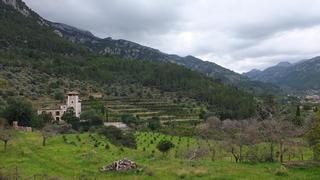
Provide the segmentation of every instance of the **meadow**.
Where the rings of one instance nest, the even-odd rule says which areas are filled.
[[[188,137],[179,137],[169,136],[157,133],[143,132],[136,133],[136,137],[138,146],[136,150],[113,146],[105,139],[96,134],[72,134],[55,136],[49,139],[46,146],[42,146],[42,138],[40,134],[36,132],[31,133],[17,132],[14,139],[9,142],[7,150],[0,149],[0,174],[7,177],[14,179],[18,176],[23,179],[45,179],[49,178],[62,179],[259,179],[320,179],[320,168],[300,169],[288,169],[283,173],[279,173],[282,166],[278,163],[261,163],[257,164],[241,163],[236,163],[225,153],[216,156],[214,162],[210,156],[205,156],[196,160],[190,160],[186,158],[188,154],[188,150],[198,146],[215,146],[215,142],[200,141],[196,139]],[[103,173],[99,171],[99,168],[112,162],[123,158],[127,158],[134,161],[139,164],[140,169],[124,173],[115,172],[109,173]],[[156,143],[163,139],[171,140],[176,146],[168,154],[161,154],[156,148]]]

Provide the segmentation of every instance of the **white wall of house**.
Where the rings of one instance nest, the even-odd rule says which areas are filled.
[[[76,117],[80,117],[81,111],[81,103],[79,97],[79,95],[73,94],[68,94],[67,103],[67,108],[71,108],[72,107],[74,109]]]

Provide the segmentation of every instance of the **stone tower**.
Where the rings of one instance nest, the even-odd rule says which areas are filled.
[[[71,108],[72,107],[74,109],[76,117],[80,117],[81,111],[81,102],[79,98],[79,92],[73,91],[67,93],[68,96],[67,101],[67,108]]]

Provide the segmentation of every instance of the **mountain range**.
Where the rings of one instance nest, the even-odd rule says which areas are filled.
[[[282,62],[274,66],[268,68],[262,71],[258,70],[253,70],[249,72],[244,74],[248,77],[253,80],[271,83],[275,84],[282,87],[283,89],[303,91],[308,90],[320,90],[320,57],[316,57],[314,58],[300,61],[296,63]]]
[[[202,60],[191,55],[184,57],[172,54],[167,54],[156,49],[148,47],[129,41],[121,39],[115,40],[110,37],[106,38],[101,38],[94,36],[91,32],[83,30],[64,24],[60,23],[48,22],[53,29],[54,27],[54,32],[60,36],[74,43],[80,44],[86,46],[90,51],[98,53],[103,55],[107,54],[111,54],[118,57],[126,59],[135,60],[142,60],[174,63],[188,68],[201,73],[216,80],[228,85],[232,85],[245,90],[249,90],[257,92],[274,91],[272,92],[278,91],[277,87],[270,84],[253,81],[246,77],[216,64],[212,62]]]
[[[104,55],[107,54],[116,56],[121,58],[133,60],[140,60],[175,63],[201,73],[217,81],[224,83],[224,84],[234,86],[243,90],[258,93],[279,93],[279,88],[272,84],[251,80],[245,76],[223,67],[213,62],[205,61],[191,55],[183,57],[173,54],[168,54],[160,51],[160,50],[141,45],[137,43],[122,39],[116,40],[111,37],[105,38],[100,38],[95,36],[89,31],[79,29],[75,27],[61,23],[46,21],[47,24],[53,28],[55,33],[71,42],[85,46],[91,51]]]

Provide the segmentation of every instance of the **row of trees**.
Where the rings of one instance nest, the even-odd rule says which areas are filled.
[[[303,127],[298,127],[291,122],[284,119],[278,119],[270,118],[262,121],[258,121],[254,119],[238,121],[230,120],[220,121],[218,118],[212,117],[207,120],[207,124],[205,128],[200,130],[200,136],[206,135],[208,131],[214,131],[214,134],[219,134],[223,136],[216,136],[216,140],[222,143],[223,149],[231,154],[237,162],[249,161],[260,162],[264,161],[273,162],[277,160],[282,163],[284,160],[284,155],[296,146],[300,147],[305,145],[308,142],[314,151],[314,159],[319,159],[320,131],[320,122],[319,118],[313,118],[310,121],[310,125]],[[268,148],[262,153],[258,152],[258,146],[263,146]],[[303,160],[303,151],[301,151],[301,157]],[[304,139],[308,140],[304,141]]]

